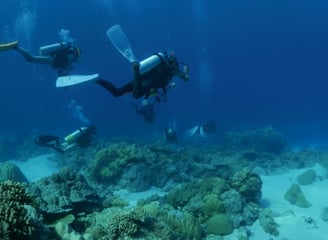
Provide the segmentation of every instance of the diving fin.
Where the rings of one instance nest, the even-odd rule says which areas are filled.
[[[206,138],[208,137],[208,135],[203,129],[203,127],[200,127],[200,136]]]
[[[121,25],[114,25],[107,30],[106,34],[109,39],[116,49],[131,63],[135,62],[136,61],[136,57],[135,57],[133,52],[129,41],[125,33],[120,26]]]
[[[194,136],[197,132],[199,130],[199,126],[196,126],[187,131],[187,133],[186,133],[188,137]]]
[[[57,88],[62,87],[66,87],[79,84],[85,82],[91,81],[95,81],[99,79],[99,74],[95,73],[97,74],[83,75],[71,75],[61,76],[57,78],[56,82],[56,86]]]
[[[0,51],[3,51],[13,49],[17,47],[18,45],[18,41],[14,41],[12,42],[1,44],[0,45]]]

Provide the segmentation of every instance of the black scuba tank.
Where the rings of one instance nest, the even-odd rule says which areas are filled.
[[[157,66],[166,58],[166,54],[160,52],[158,53],[153,55],[145,59],[140,62],[139,71],[141,75],[146,73],[148,72]]]

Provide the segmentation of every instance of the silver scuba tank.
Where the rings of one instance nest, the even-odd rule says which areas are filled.
[[[39,50],[39,52],[41,56],[45,56],[51,54],[52,52],[59,51],[68,47],[69,43],[65,42],[59,42],[61,43],[56,43],[40,47]]]
[[[81,128],[68,135],[64,138],[65,142],[67,142],[69,144],[73,142],[87,130],[87,127],[81,127]]]
[[[144,74],[148,72],[160,64],[162,60],[163,59],[165,58],[165,54],[160,52],[158,53],[153,55],[141,61],[140,64],[139,69],[140,75]]]

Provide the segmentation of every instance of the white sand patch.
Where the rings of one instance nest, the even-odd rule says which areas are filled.
[[[54,158],[54,154],[43,154],[45,155],[40,155],[36,157],[31,158],[25,161],[11,160],[9,160],[17,166],[18,166],[22,172],[30,182],[34,182],[40,180],[40,179],[51,175],[54,173],[58,172],[58,163],[53,160]]]
[[[319,177],[312,185],[300,185],[301,189],[305,196],[312,206],[308,208],[301,208],[291,204],[286,200],[284,199],[284,195],[292,183],[297,183],[297,176],[308,169],[304,169],[292,170],[286,174],[271,176],[261,176],[263,181],[262,196],[262,204],[267,207],[271,208],[277,215],[274,220],[280,225],[278,229],[280,233],[277,237],[265,233],[257,221],[249,228],[253,234],[249,239],[260,240],[307,240],[311,239],[320,240],[328,240],[328,236],[327,232],[328,222],[323,221],[320,216],[323,211],[324,207],[328,207],[328,180],[324,176],[328,173],[320,165],[316,165],[311,169],[314,169],[318,176],[322,177],[320,182]],[[235,240],[238,235],[238,229],[233,234],[224,238],[226,240]],[[314,220],[311,222],[306,220]]]
[[[146,199],[154,195],[163,196],[168,193],[163,191],[160,188],[152,187],[146,191],[140,192],[129,192],[128,190],[124,189],[118,191],[114,191],[114,195],[116,195],[120,197],[122,199],[128,202],[129,202],[129,207],[133,207],[136,206],[138,201],[144,199]]]

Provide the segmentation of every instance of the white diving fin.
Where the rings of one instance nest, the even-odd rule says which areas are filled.
[[[14,41],[12,42],[0,44],[0,51],[3,51],[16,48],[18,45],[18,41]]]
[[[199,129],[199,126],[196,126],[190,129],[186,132],[187,136],[190,137],[195,135]]]
[[[208,135],[203,129],[203,127],[200,127],[200,136],[206,138],[208,137]]]
[[[109,39],[116,49],[131,63],[136,61],[136,57],[135,57],[133,52],[129,41],[125,33],[120,26],[121,25],[114,25],[107,30],[106,34]]]
[[[97,73],[98,74],[84,75],[73,75],[61,76],[57,78],[56,82],[56,86],[57,88],[62,87],[66,87],[79,84],[85,82],[97,80],[99,79],[99,74]]]

